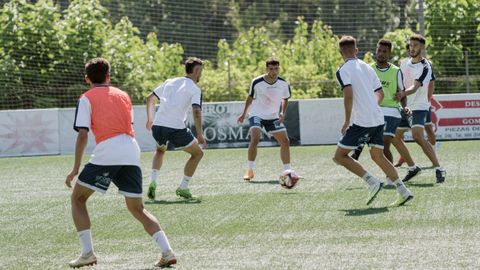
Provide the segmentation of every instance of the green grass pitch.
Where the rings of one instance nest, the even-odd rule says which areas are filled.
[[[366,188],[365,182],[331,161],[336,146],[291,147],[293,168],[305,178],[294,190],[283,190],[277,183],[282,168],[277,147],[259,149],[256,173],[253,183],[242,181],[247,149],[207,150],[205,155],[190,185],[193,194],[200,197],[200,201],[184,201],[175,196],[187,155],[180,151],[168,152],[159,178],[156,202],[146,202],[146,208],[157,217],[167,234],[178,259],[175,269],[480,269],[480,141],[441,142],[439,156],[442,164],[447,170],[447,182],[442,185],[435,184],[434,170],[426,169],[408,184],[416,198],[406,206],[397,208],[386,207],[395,200],[396,190],[383,190],[371,206],[365,206]],[[0,158],[0,269],[68,269],[67,262],[79,254],[80,247],[70,214],[70,191],[64,185],[64,180],[73,163],[73,156]],[[113,185],[105,195],[94,194],[88,205],[91,217],[94,247],[99,260],[94,269],[152,269],[160,253],[152,240],[126,210],[123,199]],[[152,153],[143,153],[144,191],[148,186]],[[410,143],[409,147],[422,168],[431,165],[418,146]],[[372,164],[366,151],[360,160],[374,174],[383,178],[383,174]],[[406,168],[399,168],[400,176],[406,175]]]

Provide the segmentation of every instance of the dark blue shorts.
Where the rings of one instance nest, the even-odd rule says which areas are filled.
[[[432,111],[432,107],[430,107],[426,118],[425,125],[432,125],[432,116],[431,118]]]
[[[155,126],[155,124],[152,128],[152,134],[158,145],[159,146],[167,145],[167,143],[171,143],[175,148],[180,149],[188,147],[194,144],[196,140],[191,132],[188,128],[182,129],[177,129],[160,126]]]
[[[395,136],[395,134],[396,130],[400,124],[401,120],[401,118],[394,117],[390,116],[384,116],[385,123],[384,130],[384,136],[396,137]]]
[[[370,147],[376,147],[382,149],[384,148],[383,131],[384,133],[384,125],[380,125],[375,127],[362,127],[354,124],[347,128],[345,135],[340,139],[337,145],[338,146],[345,149],[349,149],[353,150],[357,148],[358,146],[367,144]]]
[[[138,166],[130,165],[98,165],[87,163],[78,177],[77,184],[102,193],[105,193],[112,181],[119,189],[119,193],[127,197],[142,198],[142,174],[141,170]]]
[[[254,116],[250,118],[249,117],[249,121],[250,129],[255,128],[260,128],[260,130],[263,126],[267,132],[270,133],[274,133],[282,131],[286,131],[286,128],[284,124],[278,122],[278,119],[264,120],[259,117]]]
[[[401,110],[401,118],[400,125],[399,123],[398,129],[410,129],[411,127],[412,118],[411,114],[409,117],[404,111],[405,110]]]
[[[421,127],[423,128],[425,124],[427,119],[427,115],[428,115],[431,113],[427,110],[416,110],[412,111],[412,123],[411,127]]]

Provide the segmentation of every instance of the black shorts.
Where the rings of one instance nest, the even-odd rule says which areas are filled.
[[[358,146],[367,144],[370,147],[374,147],[382,149],[384,148],[383,131],[384,133],[384,125],[380,125],[375,127],[362,127],[354,124],[347,128],[345,135],[340,139],[337,145],[338,146],[344,149],[348,149],[355,150]]]
[[[176,149],[180,149],[188,147],[194,144],[196,140],[191,132],[188,128],[182,129],[177,129],[166,127],[153,125],[152,128],[152,134],[157,143],[158,146],[166,146],[168,142],[173,145]]]
[[[142,173],[140,167],[133,165],[98,165],[87,163],[78,177],[77,185],[78,184],[96,191],[103,193],[105,193],[112,181],[119,189],[119,193],[127,197],[142,198]]]

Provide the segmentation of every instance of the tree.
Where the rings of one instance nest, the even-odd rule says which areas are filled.
[[[1,108],[7,108],[16,101],[22,103],[23,108],[43,107],[53,106],[47,90],[56,83],[54,75],[56,71],[56,61],[60,56],[60,49],[59,40],[57,35],[60,16],[58,9],[51,0],[39,0],[35,5],[23,0],[12,0],[4,5],[0,17],[0,81],[6,84],[1,94],[2,99],[9,102],[0,103]]]
[[[480,74],[480,20],[480,2],[476,0],[449,1],[445,0],[440,1],[436,0],[427,0],[427,7],[425,16],[426,28],[426,33],[430,43],[429,48],[429,53],[432,57],[436,71],[442,75],[461,75],[465,73],[464,68],[464,53],[467,52],[470,58],[470,72],[474,74]]]

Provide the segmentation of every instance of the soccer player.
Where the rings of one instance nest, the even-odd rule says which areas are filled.
[[[404,76],[404,83],[407,88],[405,91],[397,93],[397,98],[400,99],[407,96],[407,103],[412,112],[412,123],[411,127],[413,139],[421,147],[423,151],[432,163],[436,172],[436,182],[441,183],[445,182],[446,170],[441,167],[434,150],[432,146],[424,137],[424,127],[429,110],[431,105],[429,100],[428,85],[431,79],[432,70],[428,61],[422,56],[422,52],[425,48],[425,39],[422,35],[414,34],[409,38],[409,51],[411,58],[407,59],[401,63],[401,69]]]
[[[436,143],[436,136],[434,128],[432,121],[432,108],[430,105],[429,112],[426,117],[425,128],[425,132],[427,136],[429,142],[432,146],[435,152],[437,151],[439,144]],[[402,121],[398,131],[399,135],[395,137],[395,140],[399,140],[397,143],[404,145],[403,137],[406,130],[411,128],[410,124],[408,119],[411,118],[411,113],[409,113],[408,116],[402,114]],[[435,80],[435,76],[432,67],[432,72],[430,81],[428,85],[428,99],[430,103],[433,98],[434,86]],[[408,165],[409,161],[412,160],[409,154],[405,159],[401,154],[398,160],[394,167],[401,167],[406,160]],[[406,46],[407,52],[407,56],[409,53],[409,43]],[[409,180],[408,176],[407,174],[406,181],[404,178],[403,181],[405,182]],[[433,64],[429,61],[430,67]],[[410,165],[409,173],[412,169]]]
[[[273,58],[266,60],[266,74],[260,76],[252,80],[250,87],[249,94],[246,100],[243,112],[238,118],[238,123],[242,124],[248,112],[249,115],[250,135],[250,143],[248,149],[248,153],[247,170],[243,180],[250,181],[254,176],[255,159],[257,155],[257,147],[260,140],[261,132],[261,128],[264,127],[266,131],[274,137],[280,145],[280,156],[283,163],[284,170],[291,170],[290,158],[289,139],[284,123],[288,102],[291,95],[290,87],[287,81],[279,76],[280,62]]]
[[[201,77],[203,68],[203,61],[197,58],[191,57],[185,61],[185,68],[186,76],[169,79],[155,89],[148,97],[146,102],[147,114],[147,121],[146,126],[147,130],[151,130],[157,146],[152,163],[151,181],[147,195],[149,199],[155,199],[155,194],[157,185],[156,180],[163,162],[164,155],[167,149],[167,143],[171,144],[177,149],[181,149],[191,156],[185,165],[183,174],[180,185],[176,190],[177,195],[186,199],[191,199],[192,195],[188,186],[191,179],[199,163],[203,156],[203,151],[200,145],[205,148],[207,145],[203,134],[202,123],[202,95],[201,90],[197,85]],[[186,126],[187,114],[191,107],[197,136],[195,138],[192,133]],[[159,106],[154,119],[154,105],[156,100],[160,101]]]
[[[384,143],[383,153],[390,162],[393,162],[393,157],[389,145],[394,144],[398,151],[405,156],[410,167],[408,174],[402,181],[407,181],[415,176],[421,171],[420,167],[416,166],[409,154],[408,150],[403,142],[395,139],[396,130],[400,123],[402,117],[399,108],[399,104],[396,98],[396,93],[399,91],[404,91],[403,78],[400,68],[388,62],[391,55],[392,43],[388,40],[382,39],[377,43],[376,54],[376,62],[371,65],[381,82],[385,97],[381,103],[380,106],[384,115],[385,126],[383,135]],[[411,112],[406,105],[406,97],[401,102],[402,110],[408,114]],[[361,152],[363,145],[355,150],[355,152],[352,158],[357,159]],[[387,176],[387,186],[393,185],[393,183]]]
[[[383,185],[377,178],[365,170],[361,164],[349,156],[349,152],[357,148],[359,144],[366,144],[370,146],[370,152],[372,160],[381,168],[388,178],[392,179],[399,195],[397,199],[392,205],[401,206],[413,198],[412,193],[408,190],[400,179],[396,170],[388,159],[383,155],[384,141],[383,143],[384,116],[378,104],[382,102],[384,94],[380,80],[371,66],[357,58],[358,50],[356,46],[356,40],[350,36],[343,36],[339,42],[340,52],[345,62],[338,70],[336,74],[337,80],[342,89],[344,97],[345,119],[341,131],[343,136],[338,143],[334,158],[335,162],[343,166],[353,173],[365,180],[368,185],[368,196],[366,202],[368,206],[373,201]]]
[[[134,137],[134,131],[132,125],[133,118],[132,103],[127,93],[117,88],[109,86],[110,77],[109,73],[110,67],[109,62],[102,58],[95,58],[87,62],[85,67],[86,73],[85,80],[92,88],[80,96],[75,113],[74,128],[78,133],[75,150],[75,159],[73,169],[66,178],[65,183],[67,187],[71,187],[73,179],[78,174],[82,159],[88,140],[88,133],[90,129],[95,137],[96,145],[90,160],[85,166],[78,177],[71,196],[72,214],[74,223],[79,235],[82,252],[80,256],[69,263],[70,267],[76,268],[96,264],[97,260],[94,253],[90,227],[90,220],[86,205],[87,199],[96,191],[104,194],[112,181],[117,186],[120,194],[124,195],[127,208],[130,212],[143,226],[146,231],[151,235],[162,251],[161,259],[154,265],[162,267],[177,263],[165,233],[161,229],[157,219],[144,208],[142,197],[142,175],[140,167],[140,149]]]

